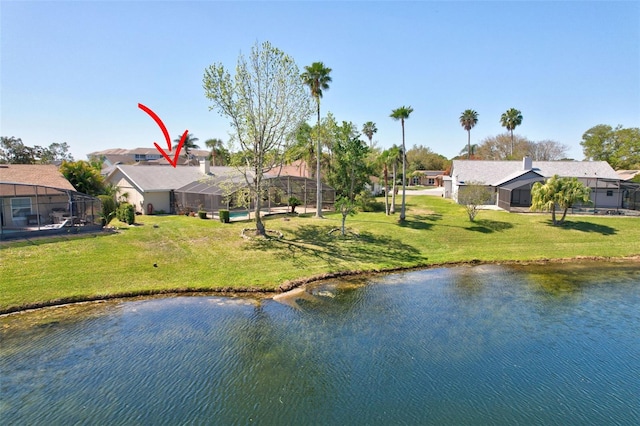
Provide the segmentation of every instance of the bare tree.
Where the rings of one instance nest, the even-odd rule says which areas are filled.
[[[255,45],[248,60],[241,54],[238,59],[235,76],[233,78],[221,63],[209,66],[205,71],[203,82],[205,96],[214,103],[210,108],[229,118],[234,132],[234,138],[240,145],[243,152],[244,164],[240,169],[255,201],[254,208],[256,223],[256,235],[265,235],[266,231],[260,216],[263,191],[263,177],[265,173],[282,163],[285,151],[293,140],[293,136],[298,126],[312,114],[311,99],[305,91],[299,70],[293,59],[267,41],[259,45]]]

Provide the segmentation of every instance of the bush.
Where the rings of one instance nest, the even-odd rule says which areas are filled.
[[[229,210],[219,210],[218,213],[220,221],[220,222],[225,223],[229,223],[230,221],[230,214]]]
[[[371,193],[367,190],[364,190],[355,196],[355,203],[358,208],[363,212],[385,212],[385,207],[383,202],[377,202]]]
[[[200,219],[207,219],[207,212],[202,210],[199,210],[197,214]]]
[[[104,226],[108,225],[111,220],[115,217],[116,213],[116,204],[114,199],[112,196],[104,195],[100,195],[97,197],[101,200],[102,208],[100,214],[101,219]]]
[[[289,197],[288,202],[289,206],[291,206],[291,213],[294,214],[295,212],[295,207],[301,205],[301,201],[297,198],[292,196],[293,197]]]
[[[117,219],[124,223],[131,225],[135,222],[135,211],[134,206],[128,203],[122,202],[118,208],[116,214]]]

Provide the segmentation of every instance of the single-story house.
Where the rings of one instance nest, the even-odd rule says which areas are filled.
[[[56,165],[1,164],[0,169],[0,234],[10,232],[29,231],[54,228],[58,225],[79,225],[100,224],[101,203],[97,198],[77,192],[68,180],[60,172]]]
[[[445,171],[433,170],[415,170],[410,176],[409,181],[409,185],[434,186],[443,186],[443,178],[445,174]]]
[[[485,185],[490,191],[492,195],[491,204],[495,204],[501,208],[509,211],[515,207],[531,207],[531,188],[535,182],[542,182],[555,175],[562,177],[575,177],[591,190],[591,209],[616,209],[622,207],[624,189],[621,188],[621,179],[606,161],[534,161],[526,156],[522,161],[489,161],[467,160],[453,160],[450,175],[445,180],[445,186],[444,195],[457,201],[458,192],[460,188],[466,184],[474,183]]]
[[[148,214],[160,211],[173,214],[203,209],[210,212],[214,212],[220,209],[239,207],[238,202],[231,195],[247,187],[244,176],[234,167],[210,166],[208,161],[201,161],[199,166],[181,166],[175,167],[155,165],[117,165],[107,177],[107,182],[118,185],[120,197],[126,193],[128,202],[134,205],[138,213]],[[304,177],[269,174],[264,174],[265,186],[269,191],[269,195],[264,198],[265,206],[286,205],[289,197],[294,196],[305,205],[315,203],[316,191],[316,180]],[[334,203],[335,191],[327,185],[323,185],[323,204],[328,206]],[[282,172],[280,169],[274,169],[274,173]]]

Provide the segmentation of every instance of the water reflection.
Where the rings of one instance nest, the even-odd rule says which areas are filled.
[[[366,278],[327,281],[281,297],[278,301],[214,297],[184,297],[86,305],[64,310],[41,311],[36,322],[30,314],[2,318],[2,344],[0,348],[0,418],[6,424],[95,423],[326,424],[538,424],[633,423],[640,415],[637,377],[640,370],[640,269],[636,263],[586,264],[510,266],[486,265],[411,272]]]

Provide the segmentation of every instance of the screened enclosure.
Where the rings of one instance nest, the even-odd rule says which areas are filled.
[[[0,234],[15,231],[33,231],[59,228],[65,226],[101,225],[100,215],[101,211],[101,202],[97,198],[71,190],[36,185],[9,183],[0,183]]]
[[[221,209],[247,209],[252,210],[254,206],[253,198],[249,192],[248,186],[243,176],[225,176],[194,182],[174,191],[173,197],[175,205],[175,213],[203,210],[213,214]],[[296,211],[303,212],[306,207],[316,206],[316,180],[302,177],[288,176],[273,177],[265,176],[262,181],[264,190],[262,210],[268,213],[273,209],[289,206],[289,200],[292,196],[299,200],[300,206]],[[335,202],[335,189],[323,183],[322,188],[322,202],[324,210],[332,208]]]

